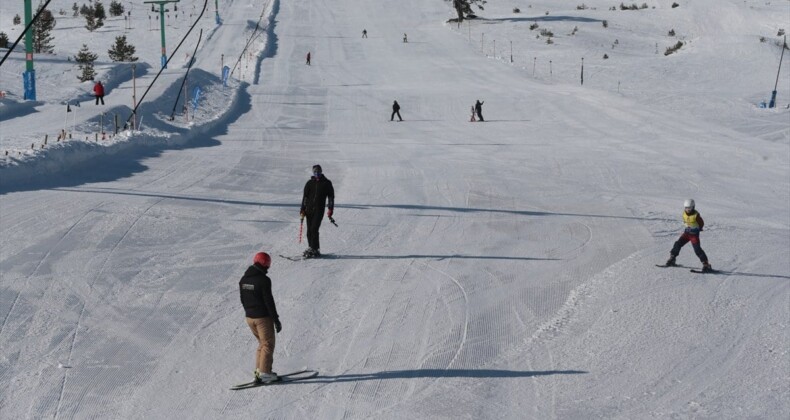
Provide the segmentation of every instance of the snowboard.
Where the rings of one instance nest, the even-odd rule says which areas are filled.
[[[261,383],[249,382],[236,385],[230,388],[232,390],[240,390],[254,388],[262,386],[274,385],[298,381],[313,378],[318,375],[318,371],[307,369],[297,371],[282,375],[279,375],[279,379],[276,381],[268,383]]]

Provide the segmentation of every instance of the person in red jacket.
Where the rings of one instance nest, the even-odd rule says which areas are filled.
[[[246,321],[258,343],[255,360],[257,365],[254,374],[254,383],[269,383],[278,381],[279,377],[272,370],[275,341],[275,332],[280,333],[282,329],[272,292],[272,286],[271,279],[266,275],[271,265],[271,257],[266,253],[260,252],[255,254],[252,265],[248,268],[239,282],[240,297],[245,313]]]
[[[97,106],[101,100],[101,105],[104,105],[104,101],[103,99],[105,94],[103,85],[102,85],[101,81],[97,81],[93,89],[96,98],[95,103]]]

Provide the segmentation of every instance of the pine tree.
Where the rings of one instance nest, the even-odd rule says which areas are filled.
[[[80,14],[84,16],[91,15],[93,14],[92,10],[86,5],[84,4],[80,7],[79,12]]]
[[[91,9],[84,15],[86,20],[86,23],[85,28],[90,32],[92,32],[96,30],[96,29],[100,27],[97,21],[94,16],[92,8],[88,8]]]
[[[123,6],[119,1],[113,0],[110,3],[109,11],[111,16],[115,17],[123,15],[125,10]]]
[[[136,49],[135,47],[127,43],[126,36],[119,36],[114,40],[116,40],[115,44],[108,52],[109,56],[112,61],[119,62],[133,62],[138,60],[138,58],[134,56]]]
[[[35,53],[51,53],[55,50],[52,44],[54,37],[50,36],[52,31],[56,25],[56,21],[52,13],[48,9],[44,9],[40,14],[38,19],[32,24],[33,38],[33,48]],[[40,12],[43,5],[40,5],[36,13]]]
[[[93,80],[96,74],[94,67],[94,63],[98,56],[97,54],[90,52],[86,44],[83,44],[83,46],[75,57],[75,61],[78,63],[78,67],[81,73],[77,78],[82,82],[89,80]]]
[[[13,19],[13,24],[15,25],[19,25],[21,22],[21,16],[20,18],[19,14],[16,14]]]
[[[79,11],[80,9],[76,2],[75,2],[72,7],[73,13],[73,17],[77,17],[79,15]]]
[[[0,48],[8,48],[9,39],[6,33],[4,32],[0,32]]]
[[[104,7],[100,1],[96,1],[94,7],[94,16],[97,20],[98,21],[102,21],[106,19],[106,13]]]

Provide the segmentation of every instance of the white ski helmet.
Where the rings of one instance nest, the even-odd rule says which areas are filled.
[[[692,199],[686,199],[684,202],[684,208],[689,208],[694,209],[695,207],[695,201]]]

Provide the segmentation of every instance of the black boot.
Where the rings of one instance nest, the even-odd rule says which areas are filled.
[[[672,254],[665,264],[667,266],[676,266],[676,257],[673,255]]]

